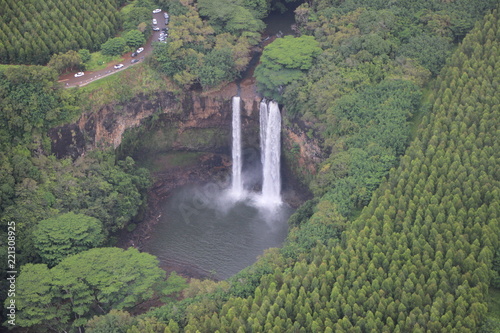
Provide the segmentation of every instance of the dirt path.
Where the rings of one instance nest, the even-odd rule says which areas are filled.
[[[106,68],[96,71],[84,71],[85,75],[80,77],[74,77],[75,72],[65,74],[59,77],[58,82],[64,83],[66,88],[82,86],[102,78],[124,70],[131,66],[141,63],[146,57],[152,53],[153,49],[152,42],[158,40],[161,31],[154,31],[144,46],[144,51],[134,58],[130,56],[133,52],[126,53],[120,60],[108,63]],[[162,30],[165,26],[164,11],[152,15],[152,18],[155,18],[158,22],[157,26]],[[122,63],[125,66],[120,69],[115,69],[114,65]],[[138,59],[139,61],[134,64],[131,63],[132,59]]]

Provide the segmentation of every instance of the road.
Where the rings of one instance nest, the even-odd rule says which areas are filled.
[[[107,67],[101,70],[95,71],[84,71],[85,75],[77,78],[74,77],[75,72],[65,74],[60,76],[58,82],[64,83],[67,88],[71,87],[82,86],[104,77],[111,75],[119,71],[123,71],[129,67],[142,62],[146,56],[150,55],[153,51],[152,42],[158,40],[161,30],[159,31],[154,31],[144,46],[144,51],[142,52],[135,58],[131,57],[132,51],[123,55],[122,59],[107,64]],[[152,15],[152,18],[156,19],[158,23],[157,26],[161,29],[165,28],[164,11]],[[115,69],[114,65],[121,63],[125,66],[120,69]],[[133,64],[131,63],[132,59],[139,59],[139,62]]]

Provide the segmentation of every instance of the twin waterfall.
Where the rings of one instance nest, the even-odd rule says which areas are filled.
[[[281,189],[280,169],[281,147],[281,143],[280,139],[281,133],[281,115],[277,102],[271,101],[268,105],[264,99],[260,105],[260,138],[261,156],[263,168],[263,175],[262,196],[265,201],[271,204],[281,204],[281,198],[280,193]]]
[[[259,201],[266,205],[277,205],[281,204],[281,184],[280,171],[281,143],[280,139],[281,133],[281,117],[279,108],[277,103],[273,101],[268,102],[264,99],[260,104],[260,138],[261,158],[263,173],[262,193]],[[233,114],[232,123],[232,137],[233,141],[232,148],[232,157],[233,161],[232,170],[232,195],[238,199],[244,196],[242,173],[241,129],[241,102],[240,97],[234,96],[232,103]]]
[[[242,160],[241,137],[241,104],[240,97],[234,96],[232,102],[232,158],[233,162],[232,167],[232,194],[235,198],[239,199],[243,197],[244,193],[243,187],[242,172]]]

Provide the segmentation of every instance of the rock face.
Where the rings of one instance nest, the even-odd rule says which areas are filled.
[[[181,100],[171,92],[162,92],[152,96],[139,95],[124,104],[113,104],[102,107],[98,112],[84,113],[76,123],[69,124],[54,128],[49,131],[49,135],[52,141],[52,150],[58,158],[70,156],[75,158],[97,147],[104,148],[111,147],[115,149],[121,144],[126,130],[140,125],[142,121],[154,115],[159,121],[159,126],[155,126],[156,130],[162,126],[169,130],[162,135],[167,137],[165,149],[184,150],[193,150],[227,152],[230,148],[231,118],[231,99],[238,91],[236,84],[230,84],[222,90],[208,93],[202,93],[194,91],[188,92]],[[253,132],[258,120],[258,96],[250,93],[242,97],[242,106],[243,114],[242,124],[245,137],[250,137],[249,144],[255,145]]]
[[[220,155],[225,162],[218,167],[223,169],[230,167],[231,145],[232,97],[239,94],[242,102],[242,129],[243,147],[256,151],[260,150],[259,135],[259,106],[261,99],[256,90],[254,79],[249,77],[238,84],[231,83],[219,90],[207,92],[189,91],[180,97],[171,92],[161,92],[151,96],[139,95],[127,102],[107,105],[96,112],[84,113],[77,122],[54,128],[49,133],[52,143],[52,152],[58,157],[68,157],[76,158],[95,148],[109,148],[118,149],[119,155],[128,155],[138,160],[170,152],[195,152]],[[318,143],[308,137],[300,126],[284,126],[282,130],[283,153],[282,173],[284,186],[307,191],[307,183],[316,171],[316,167],[321,161],[321,152]]]

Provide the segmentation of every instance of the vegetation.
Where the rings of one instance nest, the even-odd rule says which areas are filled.
[[[4,67],[0,72],[0,106],[1,112],[0,139],[0,213],[1,235],[6,237],[7,225],[11,220],[16,222],[16,236],[20,241],[16,243],[16,265],[21,268],[24,264],[44,262],[52,266],[64,261],[68,256],[105,243],[112,243],[111,234],[125,227],[138,213],[145,199],[144,193],[150,184],[149,173],[144,169],[136,168],[133,159],[124,157],[123,161],[116,161],[113,153],[96,150],[76,160],[70,158],[58,159],[50,153],[51,148],[50,141],[46,134],[49,128],[73,120],[79,113],[82,102],[79,90],[62,89],[56,82],[57,73],[49,67],[32,66]],[[3,242],[1,257],[6,260],[7,251]],[[6,283],[1,282],[2,297],[8,295],[5,291]],[[24,323],[30,327],[31,320]],[[3,266],[2,274],[7,270]]]
[[[235,79],[247,66],[251,57],[251,47],[256,46],[260,39],[260,33],[263,29],[264,25],[260,18],[264,17],[270,2],[266,1],[247,1],[225,0],[209,1],[199,0],[197,6],[184,2],[171,1],[165,4],[166,8],[172,15],[170,26],[168,43],[157,43],[154,50],[155,67],[162,72],[172,77],[177,84],[188,87],[194,84],[201,84],[203,88],[209,88]]]
[[[71,327],[77,328],[84,325],[93,314],[105,314],[112,309],[120,309],[130,308],[141,301],[149,299],[153,294],[155,286],[162,283],[165,272],[158,267],[158,260],[153,256],[146,253],[141,253],[132,247],[127,250],[115,248],[95,248],[63,259],[59,264],[50,269],[44,264],[25,264],[17,280],[19,296],[16,300],[18,312],[17,323],[23,327],[32,327],[40,331],[45,330],[66,331]]]
[[[1,0],[0,4],[2,20],[0,27],[0,63],[27,64],[46,64],[53,54],[82,49],[97,50],[109,37],[114,35],[122,24],[117,9],[126,1],[122,0],[65,1],[55,0],[33,1]]]
[[[281,101],[280,95],[284,87],[300,78],[306,70],[310,69],[313,63],[314,58],[322,52],[318,42],[311,36],[303,36],[296,38],[289,36],[285,36],[268,45],[264,50],[260,60],[261,61],[255,72],[255,76],[257,80],[259,89],[265,96],[276,100]]]
[[[52,218],[40,221],[33,233],[35,240],[35,246],[39,252],[43,262],[50,266],[57,264],[66,256],[78,253],[101,245],[105,239],[105,235],[103,234],[102,223],[95,218],[80,214],[75,214],[70,212]]]
[[[498,127],[498,108],[496,67],[500,41],[497,34],[500,15],[496,9],[464,41],[435,84],[436,93],[432,100],[432,112],[423,119],[416,138],[401,161],[400,167],[392,171],[388,179],[375,193],[369,205],[353,223],[347,225],[340,241],[330,239],[324,244],[320,243],[289,264],[283,259],[272,274],[263,275],[258,286],[249,298],[233,297],[214,311],[199,308],[189,311],[185,332],[208,331],[300,331],[341,332],[345,331],[408,332],[477,332],[487,313],[486,298],[491,277],[493,256],[499,244],[499,196],[496,172],[499,155],[498,141],[493,139]],[[334,215],[314,216],[307,223],[343,224],[342,219]]]
[[[125,137],[118,159],[113,152],[96,150],[74,160],[52,156],[47,130],[75,119],[83,109],[94,112],[104,105],[124,103],[173,87],[154,68],[169,75],[178,86],[211,88],[236,78],[249,62],[251,48],[259,43],[262,21],[272,8],[284,7],[280,1],[256,0],[137,0],[118,15],[115,10],[125,2],[109,0],[86,4],[92,9],[82,18],[76,4],[45,1],[33,3],[0,0],[3,21],[0,25],[0,61],[14,63],[50,60],[50,66],[0,66],[0,235],[5,239],[8,221],[16,221],[16,265],[21,268],[16,283],[17,325],[32,331],[147,332],[499,332],[497,289],[500,285],[499,193],[498,164],[500,149],[498,140],[500,19],[496,0],[448,1],[315,0],[302,3],[295,12],[299,36],[278,39],[265,48],[256,75],[260,90],[284,104],[287,126],[298,126],[320,141],[327,156],[309,185],[314,197],[291,217],[289,238],[282,249],[269,249],[258,262],[224,282],[192,280],[187,287],[184,279],[173,272],[167,280],[155,257],[135,249],[99,248],[113,243],[113,234],[128,226],[140,212],[150,180],[147,170],[139,168],[128,153],[144,153],[133,139]],[[172,20],[168,44],[155,44],[154,57],[147,65],[136,66],[81,89],[63,89],[56,83],[57,73],[94,63],[90,52],[112,36],[123,20],[124,35],[108,41],[102,51],[135,47],[148,33],[151,10],[158,6],[169,11]],[[181,134],[162,126],[162,118],[155,115],[149,125],[135,130],[145,142],[162,141],[147,148],[154,153],[176,141],[190,149],[220,141],[219,130],[185,131]],[[163,305],[133,317],[129,311],[155,296]],[[69,27],[47,29],[55,20],[79,22],[79,38],[71,38]],[[170,161],[177,166],[187,166],[198,155],[185,153]],[[88,34],[91,44],[68,43]],[[415,133],[410,132],[415,119],[422,119]],[[6,280],[0,282],[0,294],[5,296]],[[6,263],[6,251],[2,248],[0,258]],[[469,30],[486,11],[486,17]],[[29,13],[40,20],[26,20]],[[454,43],[463,41],[452,54]],[[64,47],[53,51],[49,44]]]

